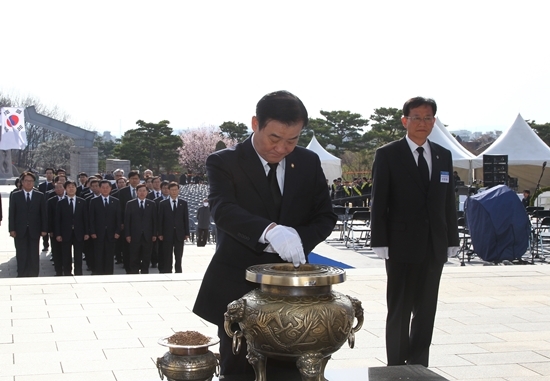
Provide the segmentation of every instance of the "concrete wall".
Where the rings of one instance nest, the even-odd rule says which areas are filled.
[[[82,172],[86,172],[90,176],[98,172],[98,147],[92,147],[88,148],[74,146],[70,148],[70,177],[73,181],[77,179],[78,173]]]

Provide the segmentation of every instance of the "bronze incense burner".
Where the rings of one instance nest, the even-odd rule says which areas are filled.
[[[332,284],[345,282],[345,270],[331,266],[307,264],[296,268],[291,264],[265,264],[248,267],[245,279],[261,284],[261,288],[252,291],[228,305],[224,327],[227,334],[233,338],[233,353],[239,353],[243,335],[248,345],[247,359],[254,369],[257,381],[266,381],[266,359],[271,358],[296,362],[303,381],[324,381],[324,369],[332,354],[338,350],[347,340],[352,349],[354,345],[355,333],[361,329],[363,322],[363,309],[358,299],[332,291]],[[233,332],[231,327],[233,323],[238,323],[240,330]],[[353,326],[354,318],[358,322]]]

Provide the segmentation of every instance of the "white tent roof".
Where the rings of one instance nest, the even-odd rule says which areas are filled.
[[[454,137],[449,133],[444,125],[437,119],[431,133],[428,137],[429,140],[438,144],[451,151],[453,160],[453,166],[458,168],[469,169],[470,167],[470,161],[474,159],[474,156],[458,143]]]
[[[341,168],[341,159],[340,159],[326,151],[320,144],[313,135],[312,139],[306,148],[314,152],[319,156],[323,170],[327,179],[329,179],[329,183],[331,183],[333,179],[340,177],[342,173]]]
[[[508,155],[508,165],[530,165],[541,166],[543,162],[550,160],[550,148],[535,132],[525,121],[519,113],[514,123],[486,150],[474,159],[474,168],[479,168],[483,167],[483,155]]]

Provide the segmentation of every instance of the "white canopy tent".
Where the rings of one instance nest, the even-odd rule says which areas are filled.
[[[429,140],[438,144],[451,151],[453,160],[453,167],[470,170],[472,160],[474,159],[474,155],[461,146],[441,122],[437,117],[436,121],[431,133],[428,137]]]
[[[542,171],[543,162],[550,161],[550,148],[535,132],[525,121],[519,113],[514,123],[486,150],[474,159],[473,164],[474,168],[481,168],[476,171],[476,177],[482,179],[483,155],[508,155],[508,169],[509,177],[518,177],[518,185],[520,189],[535,189]],[[541,187],[550,186],[550,173],[546,172],[545,176],[541,179]]]
[[[341,166],[341,159],[340,159],[326,151],[319,143],[313,135],[312,139],[306,148],[314,152],[319,156],[321,163],[322,168],[324,172],[325,176],[329,181],[329,184],[332,184],[332,180],[341,177],[342,173]]]

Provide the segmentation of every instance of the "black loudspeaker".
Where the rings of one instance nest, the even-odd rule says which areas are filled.
[[[508,184],[508,155],[483,155],[483,176],[484,186],[489,188],[501,184]]]

